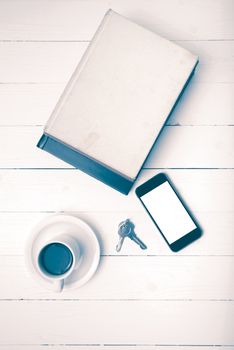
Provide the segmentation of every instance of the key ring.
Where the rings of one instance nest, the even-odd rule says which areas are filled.
[[[127,219],[126,220],[120,223],[118,227],[120,228],[118,229],[122,232],[120,233],[124,235],[122,236],[126,236],[131,232],[132,228],[131,226],[132,226],[130,221],[131,220]],[[127,232],[126,230],[127,228]]]

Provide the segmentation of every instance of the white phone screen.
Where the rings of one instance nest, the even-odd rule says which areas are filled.
[[[193,230],[197,227],[191,218],[169,183],[166,181],[149,192],[140,197],[142,201],[162,232],[169,244],[171,244]]]

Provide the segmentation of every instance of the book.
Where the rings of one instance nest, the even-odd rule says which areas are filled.
[[[138,175],[164,124],[192,74],[198,62],[198,57],[180,46],[133,22],[110,9],[105,15],[93,38],[66,87],[46,125],[38,146],[108,185],[123,193],[128,194]]]

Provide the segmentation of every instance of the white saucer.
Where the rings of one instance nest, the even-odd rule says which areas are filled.
[[[43,286],[52,290],[52,281],[45,279],[39,272],[35,263],[37,247],[51,240],[56,236],[65,233],[69,233],[78,241],[82,255],[79,267],[71,273],[71,275],[66,278],[64,282],[64,290],[68,290],[80,287],[90,280],[96,271],[100,258],[100,248],[98,240],[94,232],[90,226],[82,220],[72,216],[60,214],[47,217],[36,226],[29,239],[26,249],[26,260],[30,271],[37,280],[43,284]]]

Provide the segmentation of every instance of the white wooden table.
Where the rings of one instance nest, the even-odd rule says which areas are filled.
[[[0,224],[0,349],[38,349],[46,345],[48,349],[118,349],[165,350],[212,349],[216,345],[228,350],[234,347],[234,169],[234,119],[233,115],[234,77],[234,0],[142,0],[96,1],[0,1]],[[87,46],[104,14],[109,7],[154,31],[181,44],[200,56],[200,64],[196,74],[160,137],[136,185],[163,170],[169,174],[191,208],[204,230],[203,237],[176,255],[170,251],[136,198],[133,191],[126,197],[35,147],[43,127],[64,87]],[[55,294],[40,287],[27,272],[24,261],[24,246],[33,226],[48,215],[59,212],[70,213],[87,221],[95,229],[101,243],[101,263],[95,276],[86,286],[71,292]],[[120,255],[115,252],[117,224],[128,216],[135,222],[136,231],[148,246],[148,251],[142,251],[130,241],[126,241]]]

